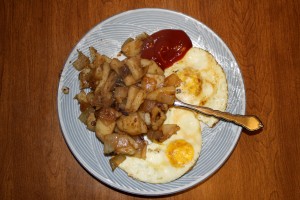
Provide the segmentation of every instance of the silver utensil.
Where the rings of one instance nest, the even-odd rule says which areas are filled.
[[[179,107],[195,111],[209,116],[213,116],[217,118],[220,118],[227,121],[232,122],[241,126],[245,128],[250,131],[254,131],[259,129],[263,127],[263,123],[259,120],[257,116],[251,115],[236,115],[226,112],[224,112],[205,107],[192,105],[190,104],[185,103],[177,99],[175,99],[174,105],[175,107]]]

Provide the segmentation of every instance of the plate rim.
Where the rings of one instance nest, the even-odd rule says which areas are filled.
[[[131,194],[145,196],[163,196],[178,193],[189,189],[195,186],[204,182],[215,174],[226,162],[232,154],[235,149],[237,145],[242,132],[242,127],[238,127],[237,134],[234,141],[234,145],[231,145],[229,149],[219,162],[220,164],[219,166],[215,166],[209,171],[205,174],[210,174],[200,181],[196,179],[188,184],[175,189],[161,191],[143,192],[138,191],[126,188],[119,187],[105,178],[99,178],[97,172],[93,170],[83,158],[76,149],[73,145],[69,136],[64,133],[68,132],[65,125],[62,121],[62,111],[59,98],[63,95],[61,90],[64,86],[61,76],[60,76],[58,84],[57,101],[57,105],[58,115],[61,132],[66,143],[73,156],[82,167],[91,175],[97,180],[109,187],[126,193]],[[243,90],[243,101],[244,103],[241,110],[241,114],[245,114],[246,108],[246,93],[244,81],[242,73],[238,63],[235,58],[233,54],[225,42],[221,39],[217,33],[200,21],[188,15],[181,12],[167,9],[157,8],[139,8],[118,13],[101,21],[88,30],[79,40],[70,51],[61,71],[62,74],[65,69],[68,64],[69,66],[70,55],[83,40],[99,26],[106,24],[115,19],[121,16],[137,12],[148,11],[155,11],[166,12],[184,17],[197,22],[213,35],[221,42],[223,46],[233,59],[233,60],[237,65],[236,71],[237,69],[241,76],[241,83]]]

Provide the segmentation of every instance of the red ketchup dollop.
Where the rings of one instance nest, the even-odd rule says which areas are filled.
[[[142,46],[141,56],[142,58],[154,60],[163,70],[171,66],[172,64],[181,59],[192,46],[192,42],[188,36],[185,32],[181,30],[165,29],[166,30],[161,30],[149,36],[144,42]]]

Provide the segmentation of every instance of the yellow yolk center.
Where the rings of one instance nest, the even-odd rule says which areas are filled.
[[[185,141],[186,140],[178,140],[172,141],[168,146],[166,152],[170,162],[174,167],[182,167],[191,161],[193,161],[192,160],[194,156],[194,150],[191,144]]]
[[[185,68],[185,69],[179,72],[178,73],[179,78],[182,80],[184,89],[188,91],[190,93],[196,96],[200,95],[202,88],[202,83],[200,75],[198,71],[191,68]]]

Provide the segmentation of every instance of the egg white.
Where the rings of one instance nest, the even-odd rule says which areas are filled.
[[[217,62],[213,56],[208,52],[202,49],[193,47],[186,54],[182,59],[176,62],[170,67],[165,70],[165,75],[167,76],[175,72],[183,82],[179,87],[180,92],[176,94],[177,98],[182,101],[193,105],[202,106],[208,107],[216,110],[225,111],[227,105],[228,97],[228,92],[226,76],[221,66]],[[218,122],[218,119],[214,117],[210,117],[200,114],[197,115],[199,120],[211,127]]]
[[[164,183],[172,181],[182,176],[183,175],[194,166],[200,154],[202,143],[201,128],[200,124],[198,120],[192,112],[186,110],[175,108],[171,108],[167,113],[167,118],[164,124],[176,124],[181,128],[178,132],[165,141],[161,143],[152,143],[148,144],[147,149],[146,158],[145,160],[128,156],[125,161],[120,164],[119,167],[126,172],[129,176],[141,181],[151,183]],[[177,140],[184,140],[189,143],[192,147],[194,151],[193,157],[191,161],[181,167],[176,167],[171,164],[166,152],[168,145]]]

